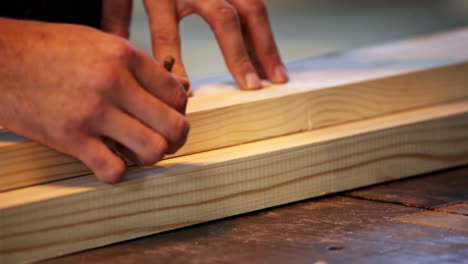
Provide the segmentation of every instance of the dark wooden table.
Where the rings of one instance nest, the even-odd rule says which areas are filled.
[[[181,229],[79,253],[42,262],[50,264],[81,263],[277,263],[302,263],[306,264],[343,263],[468,263],[468,166],[429,174],[405,180],[370,187],[359,190],[301,202]]]

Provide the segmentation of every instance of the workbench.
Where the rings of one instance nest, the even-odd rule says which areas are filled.
[[[461,167],[402,180],[321,198],[300,202],[168,232],[42,262],[42,264],[94,263],[239,263],[302,263],[306,264],[341,263],[468,263],[468,167]],[[426,217],[427,222],[414,216],[424,213],[437,213],[438,219]],[[421,223],[405,223],[403,217],[412,217]]]

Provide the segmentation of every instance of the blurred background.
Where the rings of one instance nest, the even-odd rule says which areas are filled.
[[[288,61],[350,48],[366,46],[419,35],[438,32],[468,25],[468,0],[266,0],[273,29],[284,60]],[[225,65],[213,35],[206,23],[198,16],[193,15],[184,19],[180,25],[183,44],[183,56],[185,65],[189,74],[192,79],[227,72]],[[151,53],[150,39],[147,19],[141,1],[134,1],[133,21],[131,31],[131,40],[147,51]]]

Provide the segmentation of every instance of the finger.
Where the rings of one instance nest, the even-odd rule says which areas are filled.
[[[97,178],[106,183],[115,183],[121,180],[125,174],[126,168],[124,161],[111,151],[100,139],[93,137],[88,137],[80,142],[79,146],[77,146],[78,152],[77,157],[88,167],[94,172]]]
[[[189,129],[189,125],[187,119],[181,114],[174,109],[166,105],[160,100],[144,90],[133,80],[126,80],[125,86],[130,89],[123,89],[122,96],[120,104],[123,110],[165,138],[168,143],[168,153],[173,153],[176,151],[185,143]]]
[[[268,78],[263,67],[258,58],[255,52],[253,42],[246,30],[246,27],[242,21],[241,22],[243,35],[245,42],[246,47],[248,51],[249,56],[260,78],[264,79],[268,79]]]
[[[140,50],[136,48],[136,55],[132,66],[131,64],[133,75],[139,84],[154,96],[158,98],[181,113],[185,113],[185,111],[187,100],[187,95],[185,89],[179,81],[159,63]]]
[[[169,0],[162,1],[146,0],[144,3],[147,11],[151,33],[152,46],[153,54],[158,61],[162,61],[167,57],[172,55],[175,59],[175,64],[172,72],[179,78],[184,78],[186,83],[188,83],[187,73],[183,64],[181,53],[181,45],[180,34],[178,24],[179,20],[178,13],[175,1]]]
[[[106,112],[106,118],[102,121],[98,132],[104,136],[109,137],[123,145],[134,154],[139,165],[152,165],[163,158],[168,148],[168,142],[160,135],[134,118],[115,108]]]
[[[120,143],[108,137],[103,137],[102,140],[107,147],[114,153],[121,158],[122,158],[127,165],[135,164],[139,164],[139,161],[136,155],[130,150]]]
[[[192,87],[190,86],[189,85],[187,92],[187,96],[189,97],[193,97],[195,95]]]
[[[187,96],[193,96],[190,93],[192,89],[192,88],[189,81],[188,77],[177,76],[173,76],[176,77],[179,82],[182,86],[186,92]]]
[[[213,0],[205,1],[195,11],[201,15],[205,19],[212,29],[220,46],[228,68],[231,73],[241,88],[247,90],[257,89],[261,88],[261,84],[260,79],[257,74],[248,54],[243,38],[238,15],[234,7],[225,1]]]
[[[172,56],[166,56],[163,62],[163,66],[168,72],[172,72],[174,66],[175,60],[176,59]],[[182,85],[184,87],[185,91],[189,91],[190,89],[190,85],[188,79],[189,78],[184,78],[179,76],[175,76]]]
[[[103,0],[102,7],[102,22],[101,26],[103,31],[118,35],[125,38],[129,38],[129,29],[131,16],[132,6],[132,0]]]
[[[260,69],[264,71],[269,80],[275,83],[284,83],[289,79],[285,68],[282,62],[271,28],[266,7],[262,0],[228,0],[238,11],[244,26],[244,28],[246,35],[246,41],[251,44],[259,63]]]

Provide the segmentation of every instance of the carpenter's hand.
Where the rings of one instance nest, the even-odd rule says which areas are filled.
[[[151,30],[153,51],[156,58],[160,61],[170,54],[176,58],[176,64],[173,72],[180,77],[187,77],[182,62],[180,47],[180,39],[178,25],[181,19],[191,14],[196,13],[206,20],[214,32],[223,53],[228,68],[241,88],[246,90],[257,89],[261,87],[259,76],[275,83],[283,83],[289,80],[277,49],[269,22],[266,8],[263,0],[144,0],[145,5],[149,18]],[[115,12],[103,12],[114,14],[106,16],[114,18],[105,20],[113,23],[103,23],[110,32],[123,32],[122,28],[128,28],[128,20],[124,12],[115,10]],[[113,3],[113,7],[105,7],[104,10],[117,9],[119,4],[122,10],[131,5],[131,0],[104,0]]]
[[[100,180],[111,183],[120,180],[125,171],[124,161],[111,151],[103,142],[104,137],[118,142],[131,151],[139,162],[144,165],[151,165],[158,161],[167,153],[174,152],[184,144],[188,132],[189,126],[184,114],[187,97],[182,85],[157,62],[125,39],[84,26],[24,21],[0,18],[0,123],[10,130],[78,158],[94,171]]]

